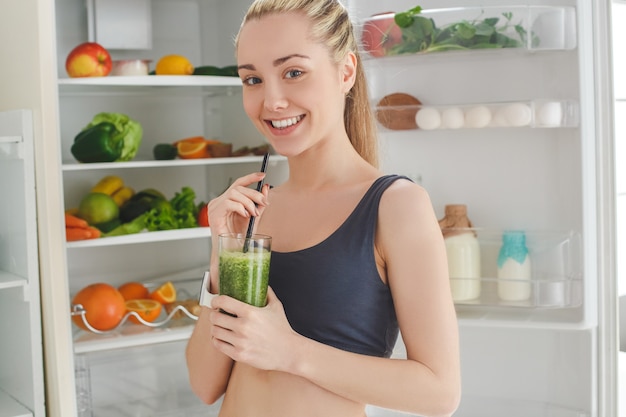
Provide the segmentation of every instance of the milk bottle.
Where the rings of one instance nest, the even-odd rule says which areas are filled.
[[[471,230],[472,224],[467,215],[467,206],[459,204],[445,206],[445,217],[439,221],[444,238],[447,253],[449,274],[453,301],[471,300],[478,298],[481,292],[481,278],[480,245],[474,230]]]
[[[508,231],[503,233],[502,240],[502,246],[499,253],[498,260],[498,295],[501,300],[508,301],[523,301],[529,299],[531,292],[531,263],[526,245],[526,237],[523,231]]]

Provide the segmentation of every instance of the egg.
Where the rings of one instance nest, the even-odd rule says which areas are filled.
[[[503,106],[498,112],[507,126],[518,127],[526,126],[530,124],[532,120],[532,112],[530,108],[527,104],[523,103],[511,103]]]
[[[463,127],[465,123],[465,117],[463,112],[460,108],[456,107],[450,107],[442,110],[441,115],[442,127],[450,129],[458,129]]]
[[[491,111],[485,106],[481,106],[483,105],[473,107],[467,110],[465,114],[465,123],[466,127],[473,128],[482,128],[487,126],[491,122],[492,116]]]
[[[441,125],[441,116],[440,112],[436,108],[430,107],[423,107],[416,113],[415,120],[418,128],[426,130],[431,130],[438,129]]]
[[[562,121],[563,116],[563,112],[562,107],[560,102],[546,102],[538,107],[536,113],[536,118],[538,125],[552,127],[556,126],[560,126]]]

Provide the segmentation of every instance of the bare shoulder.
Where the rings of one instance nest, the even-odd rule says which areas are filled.
[[[380,216],[383,220],[390,217],[398,219],[398,215],[401,219],[414,218],[420,214],[431,213],[433,209],[429,194],[422,186],[407,179],[400,178],[391,184],[382,196],[380,204]]]

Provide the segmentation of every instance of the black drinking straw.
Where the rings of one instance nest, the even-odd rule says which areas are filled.
[[[254,225],[255,221],[255,216],[252,216],[249,221],[248,229],[247,230],[243,248],[243,253],[248,252],[250,239],[251,238]],[[269,153],[266,153],[263,159],[261,168],[261,172],[264,173],[267,171],[267,165],[269,157]],[[264,178],[257,183],[256,191],[260,192],[264,184]]]

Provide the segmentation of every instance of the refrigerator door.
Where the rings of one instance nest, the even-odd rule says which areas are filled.
[[[34,169],[33,127],[32,112],[27,110],[0,111],[0,193],[2,200],[0,207],[0,335],[0,415],[8,417],[29,416],[43,416],[45,412],[44,398],[42,336],[39,289],[39,275]]]
[[[603,1],[522,2],[504,1],[421,1],[422,12],[404,29],[392,28],[394,15],[372,16],[384,12],[405,12],[418,4],[411,0],[399,0],[381,3],[371,0],[350,0],[348,7],[360,23],[358,30],[377,29],[385,35],[363,43],[364,63],[369,78],[371,99],[379,120],[384,170],[409,176],[425,186],[441,219],[447,204],[466,204],[481,245],[481,292],[470,300],[456,301],[461,337],[463,396],[457,416],[521,415],[594,417],[616,415],[616,303],[612,80],[611,75],[611,6]],[[532,268],[524,301],[505,301],[498,289],[504,282],[498,272],[499,238],[509,231],[525,231]],[[390,96],[397,93],[413,96],[413,100],[389,105]],[[493,29],[495,36],[471,44],[478,33],[484,34]],[[434,28],[434,36],[419,38],[426,28]],[[372,409],[372,415],[395,415],[386,410]],[[459,277],[451,277],[451,283],[462,284]],[[506,284],[522,284],[513,280]]]

